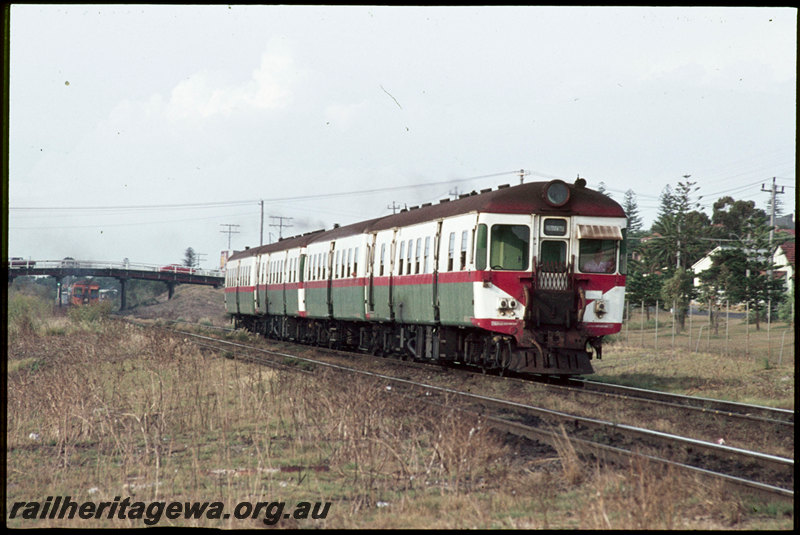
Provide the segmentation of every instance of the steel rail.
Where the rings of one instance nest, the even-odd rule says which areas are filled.
[[[663,392],[601,382],[589,380],[577,380],[573,382],[579,383],[584,391],[608,394],[625,395],[639,399],[659,401],[704,412],[792,426],[794,425],[794,410],[747,404],[738,402]]]
[[[219,339],[185,331],[173,331],[202,340],[307,363],[351,374],[357,374],[429,392],[437,392],[501,410],[509,410],[564,423],[579,424],[592,428],[612,429],[628,435],[673,442],[689,448],[704,450],[713,454],[735,459],[741,463],[759,462],[769,466],[777,472],[786,471],[793,472],[793,460],[785,458],[650,430],[591,418],[580,417],[565,413],[492,397],[385,375],[278,351],[255,347],[242,343]],[[714,471],[652,456],[644,456],[670,465],[690,468],[698,473],[712,474],[727,481],[785,497],[793,496],[793,490]],[[552,432],[502,418],[487,415],[483,416],[497,427],[516,431],[524,436],[536,435],[554,440]],[[627,456],[642,454],[570,436],[569,440],[580,445],[588,451],[620,452]],[[247,361],[265,363],[260,359],[250,356]]]

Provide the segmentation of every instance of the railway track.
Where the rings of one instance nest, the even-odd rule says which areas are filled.
[[[654,401],[720,416],[756,421],[760,421],[772,424],[782,425],[793,428],[794,422],[794,411],[792,410],[745,404],[736,402],[661,392],[588,380],[571,380],[586,391],[644,400]]]
[[[648,461],[717,480],[750,493],[762,494],[771,499],[793,500],[793,459],[596,418],[592,418],[518,402],[375,372],[325,360],[301,356],[293,353],[256,347],[248,343],[227,340],[183,330],[169,329],[199,345],[228,357],[273,367],[298,369],[307,373],[320,368],[372,378],[391,388],[391,394],[411,397],[415,400],[439,404],[477,414],[496,429],[549,444],[555,447],[567,440],[577,452],[610,462],[629,462],[631,457],[639,457]],[[619,392],[604,391],[602,395],[621,396]],[[657,402],[676,405],[675,400]],[[706,412],[708,418],[720,414]],[[595,387],[589,384],[588,392]],[[786,422],[779,425],[794,425]]]
[[[463,373],[463,377],[482,382],[492,381],[508,385],[517,383],[524,394],[513,399],[526,403],[533,397],[550,408],[558,409],[565,404],[555,399],[570,400],[568,412],[589,418],[612,419],[615,423],[636,425],[643,421],[665,433],[680,434],[702,441],[712,441],[747,450],[753,450],[780,457],[794,457],[794,413],[790,410],[751,405],[734,402],[674,394],[580,379],[553,382],[537,376],[523,375],[507,375],[500,377],[495,374],[480,375],[472,368],[436,367],[430,363],[368,357],[363,354],[324,348],[315,348],[315,353],[346,358],[353,367],[358,359],[365,359],[364,368],[373,370],[377,367],[407,368],[421,371],[446,370],[450,373]],[[295,346],[299,349],[308,350],[308,346]],[[296,347],[288,342],[279,342],[284,345]],[[393,370],[385,373],[393,375],[398,372]],[[512,386],[506,386],[505,390],[513,390]]]

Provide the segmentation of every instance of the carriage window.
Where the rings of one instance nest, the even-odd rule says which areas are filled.
[[[379,276],[383,276],[384,272],[384,268],[385,254],[386,245],[385,243],[381,245],[380,260]]]
[[[421,245],[422,241],[421,238],[417,238],[416,245],[415,263],[415,267],[414,274],[420,274],[420,270],[421,252],[422,254]]]
[[[405,242],[401,242],[400,247],[399,254],[398,271],[398,275],[402,275],[403,273],[404,258],[405,248]]]
[[[449,236],[448,257],[447,271],[453,271],[454,263],[455,234],[454,232],[451,232]]]
[[[359,248],[357,246],[354,250],[353,268],[353,272],[352,273],[354,277],[357,276],[358,256],[359,252]]]
[[[475,247],[475,266],[477,270],[486,270],[487,252],[487,225],[485,224],[478,225]]]
[[[552,266],[559,265],[563,266],[566,265],[566,242],[562,241],[547,240],[541,242],[541,246],[540,263],[546,266]]]
[[[406,274],[411,274],[412,266],[412,256],[413,244],[413,240],[409,240],[408,242],[407,257],[407,261]]]
[[[515,270],[526,270],[528,266],[530,231],[528,225],[493,225],[491,231],[491,252],[490,265],[492,269]]]
[[[616,268],[616,240],[586,239],[581,239],[579,246],[579,267],[582,272],[591,273],[613,273]]]
[[[430,237],[426,237],[425,239],[424,252],[424,256],[423,273],[429,273],[429,265],[430,243]]]
[[[466,268],[467,260],[468,232],[466,230],[462,232],[461,240],[460,263],[460,270],[464,270]]]

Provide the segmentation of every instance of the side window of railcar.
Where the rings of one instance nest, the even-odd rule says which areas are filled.
[[[380,261],[379,276],[383,276],[384,274],[384,267],[385,255],[386,245],[384,242],[382,245],[381,243]]]
[[[413,240],[408,240],[407,258],[407,263],[406,274],[411,274],[412,270],[412,256],[413,244]]]
[[[579,245],[579,268],[582,272],[591,273],[613,273],[616,269],[616,240],[590,239],[581,239]]]
[[[416,244],[415,265],[415,269],[414,273],[419,274],[420,272],[421,252],[422,238],[417,238]]]
[[[455,240],[455,232],[451,232],[449,236],[448,254],[448,258],[447,269],[448,272],[453,271],[454,265]]]
[[[358,274],[358,259],[359,249],[357,246],[354,250],[353,267],[353,275],[355,278]]]
[[[430,244],[430,237],[426,237],[425,240],[424,250],[424,254],[423,273],[429,273],[429,266]]]
[[[464,230],[462,233],[461,239],[460,262],[460,270],[466,270],[467,260],[468,236],[468,231]]]
[[[490,247],[490,264],[491,269],[514,270],[526,270],[528,265],[530,234],[530,228],[526,225],[492,225]]]
[[[401,242],[400,245],[399,251],[398,270],[398,275],[403,275],[404,260],[405,248],[405,242]]]

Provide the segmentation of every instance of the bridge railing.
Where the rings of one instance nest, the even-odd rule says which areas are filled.
[[[224,270],[214,270],[195,268],[190,268],[176,264],[164,265],[158,265],[125,261],[118,262],[110,261],[68,259],[56,260],[39,260],[11,258],[7,262],[9,270],[30,268],[47,269],[114,269],[136,271],[146,271],[217,277],[224,277]]]

